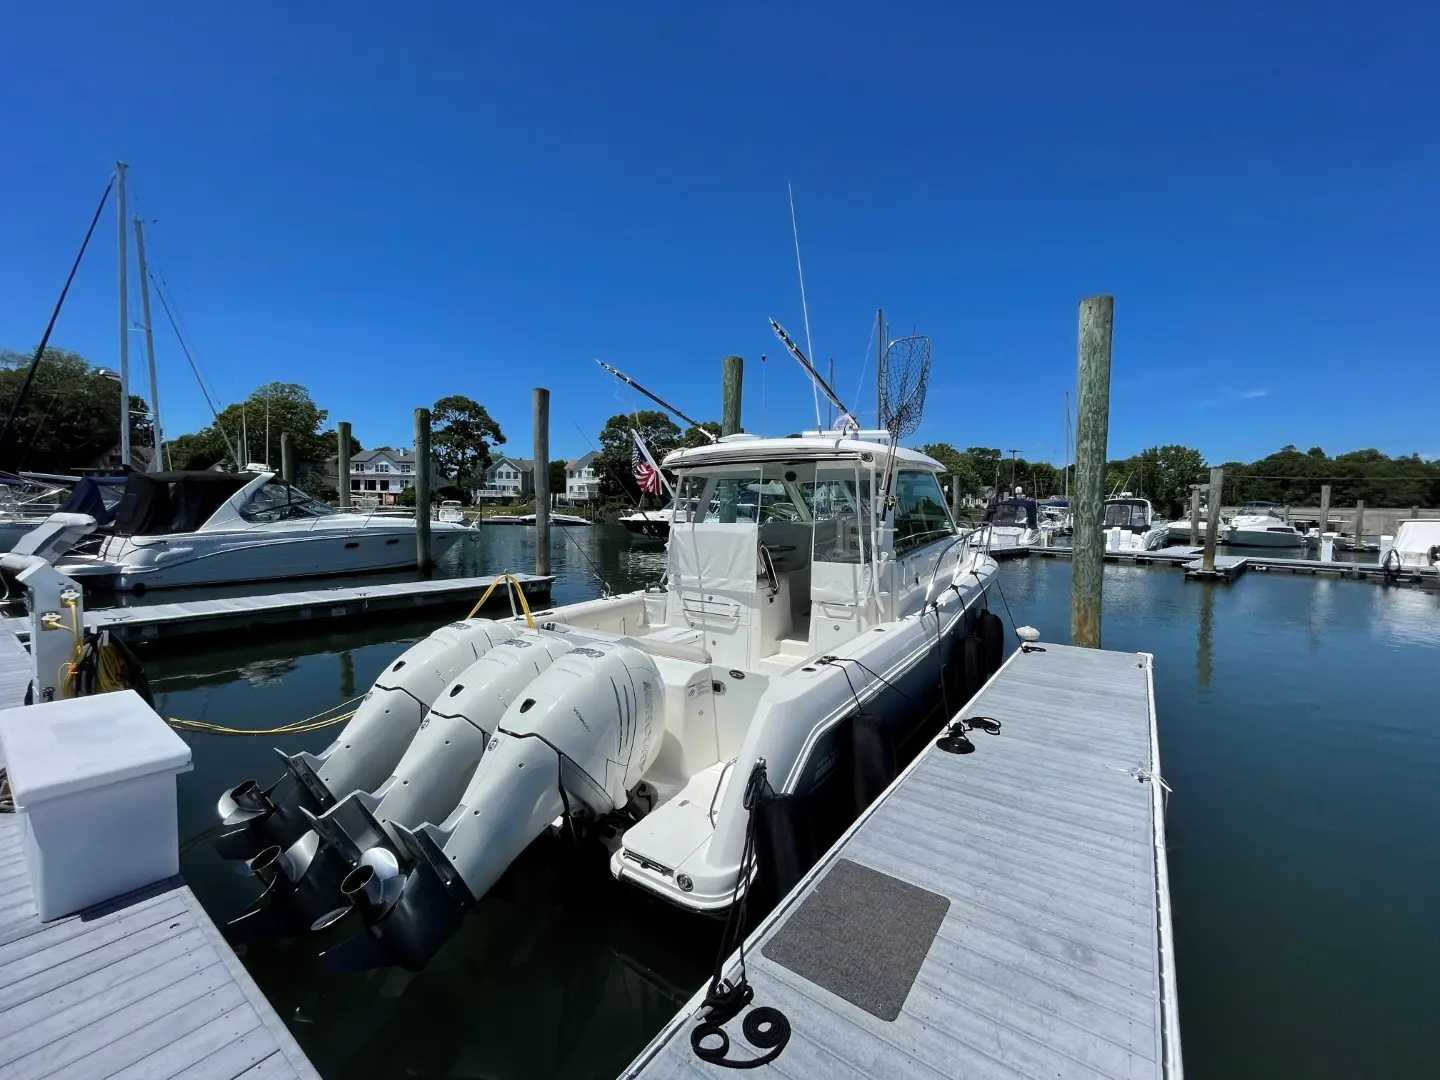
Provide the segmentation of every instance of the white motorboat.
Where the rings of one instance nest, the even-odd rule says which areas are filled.
[[[1073,534],[1073,515],[1070,499],[1062,497],[1054,497],[1038,502],[1038,523],[1042,538],[1048,543],[1052,537],[1069,536]]]
[[[1221,529],[1220,539],[1229,544],[1251,547],[1300,547],[1306,544],[1305,535],[1285,517],[1278,503],[1267,501],[1251,501],[1240,507],[1227,525]]]
[[[550,525],[571,526],[589,526],[593,523],[589,519],[576,515],[561,513],[552,510],[549,515]],[[515,517],[510,523],[531,526],[536,526],[536,515],[532,513]]]
[[[1440,572],[1440,520],[1413,519],[1400,522],[1391,547],[1382,555],[1381,564],[1390,574],[1402,571],[1421,571]]]
[[[1031,498],[1006,498],[993,503],[986,510],[983,522],[976,529],[977,542],[981,544],[988,550],[999,550],[1035,547],[1041,543],[1042,537],[1039,525],[1038,504]]]
[[[112,534],[104,539],[94,555],[72,555],[56,564],[62,573],[122,591],[352,574],[404,568],[415,564],[414,518],[340,512],[308,496],[270,473],[186,472],[131,473],[118,508]],[[431,522],[432,551],[436,558],[469,532],[461,524]]]
[[[440,505],[435,515],[435,519],[440,522],[451,523],[465,525],[466,521],[461,503],[456,500],[443,500]]]
[[[1000,664],[1005,630],[984,604],[997,564],[954,528],[935,474],[944,466],[919,452],[892,448],[885,433],[826,433],[779,439],[740,435],[668,455],[681,504],[705,507],[671,530],[666,585],[495,622],[475,618],[443,627],[393,662],[327,751],[282,755],[293,781],[283,796],[246,781],[220,799],[222,855],[246,858],[267,891],[231,928],[239,937],[302,933],[349,919],[357,933],[325,957],[339,971],[393,964],[422,968],[527,845],[552,828],[606,845],[614,877],[694,913],[723,913],[757,883],[783,894],[934,730]]]
[[[633,537],[662,542],[668,540],[673,527],[686,525],[695,507],[687,505],[674,504],[666,508],[654,510],[637,510],[629,514],[620,516],[617,520]]]
[[[1106,549],[1110,551],[1139,550],[1154,550],[1167,545],[1169,536],[1169,523],[1155,515],[1150,501],[1122,491],[1119,495],[1106,499],[1103,508],[1102,526],[1106,537]]]

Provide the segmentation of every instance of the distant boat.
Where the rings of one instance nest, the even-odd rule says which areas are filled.
[[[436,514],[436,519],[441,522],[465,524],[465,517],[460,503],[455,500],[443,500]]]
[[[1027,498],[1009,498],[997,501],[987,508],[983,522],[975,531],[976,540],[988,551],[1035,547],[1042,541],[1038,520],[1039,510],[1035,500]]]
[[[670,507],[654,510],[639,510],[618,518],[619,523],[637,539],[667,541],[673,525],[687,524],[694,507],[689,508],[679,507]]]
[[[1305,536],[1284,514],[1279,503],[1267,501],[1252,501],[1243,505],[1232,518],[1230,523],[1221,530],[1221,537],[1226,543],[1251,547],[1302,547],[1305,543]]]
[[[549,516],[551,525],[576,526],[588,526],[593,523],[585,518],[575,515],[559,513],[552,511]],[[513,519],[513,523],[523,525],[534,526],[536,522],[536,515],[532,514],[522,515]]]
[[[1123,492],[1104,501],[1102,527],[1106,534],[1106,550],[1154,550],[1165,545],[1169,536],[1169,523],[1156,515],[1150,502],[1129,492]]]

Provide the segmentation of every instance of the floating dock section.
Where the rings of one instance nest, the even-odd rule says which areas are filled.
[[[973,753],[953,754],[933,745],[922,753],[749,937],[744,954],[754,1001],[725,1025],[731,1060],[760,1057],[741,1031],[747,1015],[761,1007],[781,1010],[792,1032],[776,1058],[747,1074],[806,1080],[1027,1077],[1180,1080],[1182,1067],[1151,656],[1046,645],[1014,655],[956,719],[987,716],[1001,722],[1000,732],[969,731]],[[622,1074],[625,1078],[734,1077],[733,1069],[699,1058],[690,1043],[705,994],[703,989]],[[730,957],[725,977],[738,976],[737,957]]]
[[[282,593],[86,610],[84,618],[86,629],[104,628],[128,641],[146,641],[247,629],[270,625],[285,625],[414,612],[428,608],[474,604],[498,579],[494,576],[365,585]],[[528,601],[542,601],[548,598],[554,577],[515,573]],[[22,641],[29,639],[31,621],[27,618],[6,619],[5,630]],[[503,583],[491,594],[490,605],[505,606],[511,593]]]

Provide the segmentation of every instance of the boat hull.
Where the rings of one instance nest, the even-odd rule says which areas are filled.
[[[373,527],[268,537],[251,533],[197,533],[171,538],[110,538],[95,559],[59,564],[58,569],[108,585],[118,591],[127,591],[353,575],[404,569],[415,566],[415,534],[414,529]],[[431,556],[439,558],[468,533],[463,527],[432,523]]]
[[[1232,528],[1225,531],[1224,535],[1226,542],[1237,546],[1277,548],[1298,548],[1304,545],[1305,537],[1296,531],[1272,532],[1264,529]]]

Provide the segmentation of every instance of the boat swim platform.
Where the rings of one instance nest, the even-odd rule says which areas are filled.
[[[281,593],[85,610],[86,629],[104,628],[131,643],[270,626],[412,613],[425,608],[474,604],[502,575],[350,586]],[[515,573],[528,600],[547,600],[554,577]],[[29,617],[6,619],[7,634],[27,642],[30,635]],[[496,588],[487,606],[503,607],[513,592],[503,584]],[[5,653],[0,649],[0,666]]]
[[[762,1056],[742,1034],[743,1018],[756,1008],[775,1007],[787,1017],[792,1033],[777,1057],[748,1075],[805,1080],[1035,1077],[1180,1080],[1183,1075],[1151,655],[1047,645],[1013,655],[956,718],[987,716],[1002,722],[998,735],[972,730],[973,754],[951,754],[933,744],[921,753],[748,938],[744,954],[754,1001],[725,1026],[731,1060]],[[622,1074],[622,1080],[734,1077],[735,1071],[696,1056],[691,1041],[707,988],[703,988]],[[724,974],[735,979],[739,965],[732,955]]]
[[[38,917],[22,846],[21,815],[0,812],[0,1075],[7,1080],[97,1080],[102,1077],[204,1080],[319,1080],[318,1074],[187,886],[178,877],[73,916],[42,923]]]

